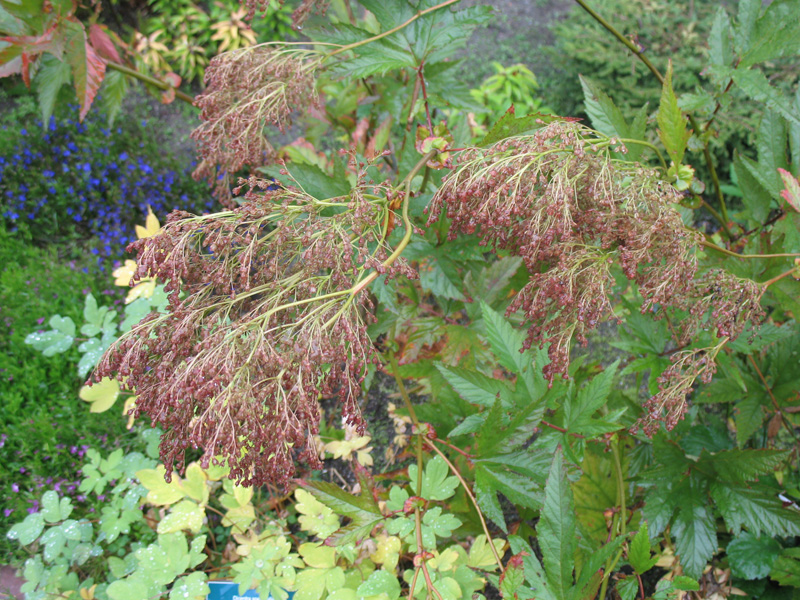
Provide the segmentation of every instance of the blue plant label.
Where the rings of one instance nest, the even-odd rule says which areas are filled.
[[[246,599],[261,600],[261,597],[255,589],[248,590],[242,594],[239,593],[239,584],[231,581],[208,581],[210,592],[207,597],[207,600],[242,600]],[[289,600],[293,600],[294,592],[289,592]],[[274,600],[270,594],[265,600]]]
[[[248,590],[242,594],[239,593],[239,584],[234,582],[222,581],[208,581],[210,592],[207,597],[207,600],[240,600],[246,598],[260,600],[260,597],[256,590],[252,589]],[[271,595],[265,600],[273,600]]]

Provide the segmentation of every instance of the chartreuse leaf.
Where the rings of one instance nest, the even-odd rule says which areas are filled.
[[[571,489],[567,479],[562,451],[559,447],[555,453],[544,490],[544,500],[537,529],[538,539],[541,548],[548,587],[558,600],[566,600],[568,590],[571,586],[575,552],[577,548],[576,523]]]
[[[767,536],[757,537],[749,532],[742,532],[729,543],[726,551],[732,572],[736,576],[751,580],[763,578],[770,574],[773,565],[780,555],[782,550],[780,544],[774,539]]]
[[[198,533],[202,527],[205,515],[205,511],[203,507],[190,500],[183,500],[172,507],[170,511],[159,523],[157,529],[159,534],[177,533],[184,530],[188,530],[194,533]]]
[[[687,128],[686,119],[678,105],[677,99],[672,86],[672,64],[670,60],[664,80],[657,118],[659,129],[659,136],[672,161],[677,165],[681,164],[690,134]]]
[[[100,413],[105,411],[112,407],[119,396],[120,390],[119,382],[115,379],[105,377],[100,381],[90,386],[84,385],[79,392],[79,398],[84,401],[90,403],[90,412],[95,413]]]
[[[210,592],[210,588],[207,583],[207,576],[204,572],[196,571],[178,578],[173,584],[169,596],[170,600],[184,600],[191,598],[206,597]]]
[[[50,490],[43,494],[41,501],[42,507],[41,513],[44,519],[48,523],[56,523],[64,520],[68,518],[72,511],[71,499],[67,497],[59,499],[57,492]]]
[[[658,557],[651,557],[650,546],[650,540],[646,521],[642,521],[639,530],[631,541],[628,554],[628,561],[636,572],[641,575],[653,567],[658,560]]]
[[[144,469],[137,472],[136,476],[142,484],[148,489],[147,502],[159,506],[163,506],[170,505],[184,498],[185,494],[181,487],[177,477],[173,473],[173,477],[170,483],[165,482],[166,469],[163,465],[159,465],[156,469]]]
[[[298,488],[295,492],[295,507],[300,515],[298,519],[301,529],[322,539],[327,538],[340,528],[340,518],[327,506],[318,501],[314,496],[302,488]]]

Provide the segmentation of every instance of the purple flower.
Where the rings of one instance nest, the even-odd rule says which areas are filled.
[[[16,483],[12,483],[11,488],[14,493],[18,493],[19,491],[19,485]]]

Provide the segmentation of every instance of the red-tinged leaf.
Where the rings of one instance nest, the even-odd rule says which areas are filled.
[[[170,72],[164,76],[163,80],[172,87],[161,92],[161,102],[164,104],[168,104],[175,100],[175,91],[180,85],[182,80],[180,76],[174,72]]]
[[[60,58],[63,52],[63,36],[57,26],[58,25],[54,25],[40,35],[16,36],[9,36],[0,38],[0,40],[20,48],[20,52],[34,56],[44,52],[48,52]]]
[[[778,171],[784,184],[785,189],[781,191],[781,195],[792,207],[796,211],[800,212],[800,181],[794,177],[787,171],[778,167]]]
[[[98,91],[103,79],[105,71],[105,63],[99,56],[93,47],[88,42],[83,25],[79,22],[71,20],[66,22],[66,59],[72,69],[73,79],[80,106],[80,121],[85,117]]]
[[[114,44],[106,31],[106,27],[98,24],[92,24],[89,29],[89,40],[92,47],[96,50],[98,55],[105,60],[120,63],[122,60]]]
[[[30,55],[24,52],[21,56],[21,68],[20,72],[26,87],[26,88],[30,89],[31,80],[30,69]]]
[[[168,72],[164,77],[164,81],[174,88],[178,88],[182,81],[181,77],[177,73],[173,72]]]
[[[22,67],[22,60],[21,56],[22,52],[22,47],[11,45],[0,50],[0,77],[5,77],[21,73]]]
[[[161,92],[160,100],[162,104],[169,104],[173,102],[175,98],[175,88],[171,87]]]

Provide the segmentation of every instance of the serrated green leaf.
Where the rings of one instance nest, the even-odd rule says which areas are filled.
[[[707,563],[713,556],[717,548],[717,541],[715,521],[705,499],[703,491],[693,486],[688,494],[683,496],[671,530],[675,540],[677,553],[685,573],[694,578],[700,577]]]
[[[737,482],[743,482],[755,480],[760,475],[771,472],[777,467],[788,457],[789,451],[761,449],[732,449],[719,452],[710,457],[702,457],[700,462],[709,461],[723,480]]]
[[[105,74],[99,96],[102,110],[106,113],[108,120],[109,127],[112,126],[122,107],[123,101],[127,93],[128,85],[127,76],[118,71],[110,71]]]
[[[711,484],[710,493],[728,528],[737,535],[744,526],[753,534],[757,536],[764,534],[775,537],[779,536],[800,535],[800,513],[784,507],[774,490],[753,484],[725,483],[716,481]]]
[[[546,583],[544,571],[535,554],[527,542],[518,536],[513,535],[509,537],[509,542],[512,552],[516,555],[524,553],[523,560],[525,578],[536,598],[543,600],[557,600]]]
[[[346,196],[350,193],[351,188],[349,182],[345,176],[333,178],[316,165],[295,163],[286,163],[286,168],[289,172],[294,180],[306,193],[319,200],[326,200],[337,197]]]
[[[782,93],[770,84],[764,73],[759,70],[751,68],[751,69],[734,69],[731,75],[735,83],[747,96],[771,110],[775,111],[792,123],[800,126],[800,113]]]
[[[501,392],[508,389],[504,382],[471,370],[455,367],[446,367],[438,363],[436,367],[445,379],[464,400],[471,403],[489,407],[493,405]]]
[[[185,600],[188,598],[193,598],[204,597],[210,594],[210,588],[207,583],[207,575],[202,572],[194,572],[183,576],[176,580],[172,585],[169,596],[170,600]]]
[[[424,289],[428,290],[437,296],[462,301],[467,300],[462,292],[463,283],[454,262],[445,256],[437,253],[426,260],[419,267],[420,283]]]
[[[743,202],[749,212],[750,218],[759,223],[765,221],[769,213],[772,203],[772,197],[762,180],[766,181],[761,175],[756,163],[754,163],[748,158],[736,153],[733,164],[738,184],[743,194]]]
[[[301,486],[310,493],[320,502],[331,509],[335,514],[349,518],[351,522],[345,527],[340,529],[333,536],[338,544],[344,544],[351,541],[356,541],[368,535],[374,525],[384,518],[369,490],[362,490],[362,495],[356,496],[346,492],[334,484],[320,481],[300,481]]]
[[[731,66],[733,58],[733,52],[731,40],[730,25],[730,20],[727,13],[721,5],[717,10],[709,36],[709,54],[712,64],[725,67]]]
[[[769,577],[783,586],[791,586],[795,588],[800,588],[800,548],[786,548],[774,563]]]
[[[170,511],[159,523],[156,530],[160,534],[166,534],[179,532],[185,530],[191,531],[193,533],[198,533],[202,527],[205,516],[205,509],[192,501],[188,500],[184,500],[173,506]]]
[[[746,396],[736,404],[734,418],[736,426],[736,433],[737,443],[740,447],[744,446],[756,430],[760,428],[763,422],[764,414],[763,409],[757,397],[752,394]]]
[[[638,531],[631,541],[628,556],[628,561],[636,572],[641,575],[653,567],[658,560],[658,557],[652,557],[650,550],[650,540],[648,532],[647,522],[643,521]]]
[[[70,82],[70,69],[69,65],[50,54],[42,54],[40,67],[34,79],[33,84],[37,92],[43,122],[46,126],[53,112],[58,95],[62,86]]]
[[[490,130],[484,138],[478,142],[477,146],[482,147],[486,147],[504,139],[524,133],[541,127],[552,122],[568,120],[561,117],[551,115],[537,114],[515,117],[513,105]]]
[[[484,302],[481,302],[481,308],[486,328],[486,336],[492,351],[502,366],[514,373],[522,373],[529,364],[528,354],[521,352],[525,335],[516,329],[503,317]]]
[[[585,110],[595,129],[610,137],[636,139],[632,130],[621,111],[614,103],[612,99],[593,81],[581,75],[580,80],[583,89]],[[638,160],[643,147],[636,144],[628,144],[626,158],[633,161]]]
[[[759,16],[762,5],[761,0],[740,0],[738,7],[736,34],[736,39],[739,53],[742,54],[749,48],[751,35],[756,22]]]
[[[538,539],[542,551],[547,583],[550,590],[558,600],[566,600],[568,590],[572,586],[573,576],[574,555],[577,548],[576,525],[571,489],[567,478],[561,448],[555,453],[545,487],[543,504],[537,529]]]
[[[757,537],[749,532],[743,532],[729,543],[726,551],[732,572],[735,576],[750,580],[763,578],[769,575],[773,565],[781,553],[781,547],[776,540],[766,536]]]
[[[657,118],[659,129],[659,136],[672,161],[677,165],[681,164],[688,140],[691,134],[688,130],[686,119],[678,105],[677,99],[672,86],[672,64],[670,60],[664,80]]]

